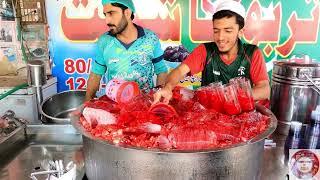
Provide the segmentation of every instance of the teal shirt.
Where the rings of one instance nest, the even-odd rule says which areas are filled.
[[[163,51],[161,48],[160,42],[158,38],[152,31],[143,28],[139,26],[135,25],[138,31],[138,37],[135,41],[130,44],[124,44],[114,36],[108,33],[106,33],[100,36],[97,43],[97,54],[96,58],[93,62],[91,72],[100,75],[106,75],[108,81],[114,78],[118,78],[123,79],[129,81],[134,81],[138,83],[141,89],[147,90],[154,87],[153,76],[162,73],[167,72],[168,70],[165,63],[163,59]]]

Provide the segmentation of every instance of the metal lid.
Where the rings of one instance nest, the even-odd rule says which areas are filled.
[[[280,60],[274,62],[273,73],[273,75],[280,76],[283,78],[296,79],[300,80],[303,79],[305,80],[306,79],[305,75],[306,75],[311,78],[320,78],[320,63],[314,62],[307,62],[309,63],[300,62],[292,60]]]

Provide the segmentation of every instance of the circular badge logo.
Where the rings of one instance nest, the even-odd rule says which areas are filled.
[[[317,157],[312,151],[306,150],[300,150],[293,155],[290,160],[290,167],[292,174],[301,179],[311,178],[314,176],[315,176],[319,169],[319,161]]]

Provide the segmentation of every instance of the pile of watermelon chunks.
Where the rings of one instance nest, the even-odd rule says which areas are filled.
[[[111,100],[106,96],[86,102],[84,108],[80,121],[83,127],[94,136],[115,145],[126,147],[131,147],[167,151],[189,151],[212,150],[229,146],[250,140],[266,130],[270,122],[270,118],[254,110],[236,115],[230,115],[219,112],[215,109],[201,103],[201,97],[198,97],[199,92],[180,87],[176,87],[173,92],[173,97],[169,104],[159,103],[152,105],[154,91],[147,93],[141,93],[126,104],[119,104]]]

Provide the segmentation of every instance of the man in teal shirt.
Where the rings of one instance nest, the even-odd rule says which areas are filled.
[[[99,37],[97,44],[97,56],[92,65],[91,73],[90,73],[87,87],[86,100],[92,99],[99,88],[101,77],[106,75],[108,81],[115,78],[123,79],[129,81],[133,81],[137,82],[142,90],[147,90],[154,87],[153,76],[157,74],[157,80],[156,85],[163,85],[165,81],[167,72],[168,70],[163,59],[163,54],[158,37],[151,31],[143,28],[133,23],[135,9],[132,0],[102,0],[103,7],[103,11],[105,15],[105,20],[110,30]]]

